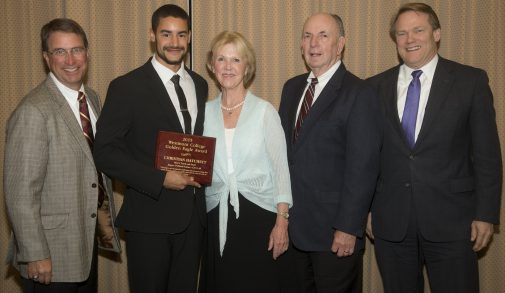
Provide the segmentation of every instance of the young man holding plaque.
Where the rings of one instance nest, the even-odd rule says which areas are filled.
[[[94,155],[99,169],[127,185],[123,204],[116,223],[126,231],[126,237],[129,283],[131,292],[195,292],[204,228],[206,224],[204,189],[193,178],[177,171],[162,171],[155,168],[157,135],[159,131],[166,131],[199,135],[203,133],[204,109],[208,91],[207,82],[200,76],[186,68],[183,60],[187,52],[191,36],[189,17],[185,11],[176,5],[163,5],[153,13],[150,39],[155,45],[155,54],[144,65],[110,82],[104,109],[98,123]]]

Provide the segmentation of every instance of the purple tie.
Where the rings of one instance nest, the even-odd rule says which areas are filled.
[[[419,78],[422,73],[421,69],[412,72],[413,78],[409,85],[402,119],[401,123],[403,128],[408,145],[412,150],[415,145],[415,133],[417,117],[421,88],[421,84]]]

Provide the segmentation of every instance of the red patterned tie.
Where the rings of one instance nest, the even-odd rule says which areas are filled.
[[[302,125],[312,105],[313,99],[314,98],[315,86],[318,82],[317,78],[312,78],[311,82],[306,92],[305,93],[304,97],[299,113],[295,126],[293,140],[293,142],[296,142]]]
[[[91,150],[93,150],[94,139],[92,126],[89,113],[86,97],[83,92],[79,92],[79,97],[78,95],[80,117],[83,133],[86,139]],[[98,207],[100,208],[104,201],[106,192],[105,192],[102,175],[97,169],[98,179]]]

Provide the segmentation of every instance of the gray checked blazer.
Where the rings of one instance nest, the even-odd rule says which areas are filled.
[[[70,107],[52,79],[49,77],[24,97],[8,121],[5,150],[4,175],[4,191],[7,211],[13,232],[8,255],[8,259],[20,272],[23,277],[27,278],[27,262],[52,258],[52,282],[78,282],[86,280],[89,275],[96,237],[97,205],[97,174],[91,151],[83,135],[82,130]],[[85,87],[85,91],[93,112],[98,117],[100,110],[99,98],[92,89]],[[111,180],[103,176],[109,198],[109,212],[115,217]],[[117,230],[115,234],[117,241]]]

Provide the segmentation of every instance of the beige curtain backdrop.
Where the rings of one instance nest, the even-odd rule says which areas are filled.
[[[1,163],[3,158],[6,122],[10,114],[22,97],[43,80],[46,74],[41,56],[39,33],[43,24],[56,17],[69,17],[79,22],[88,34],[91,58],[87,83],[96,90],[104,101],[108,84],[112,79],[141,65],[152,55],[148,35],[151,13],[163,3],[175,3],[187,9],[191,6],[193,21],[193,68],[207,78],[211,85],[209,97],[213,98],[218,92],[206,70],[205,64],[210,42],[215,35],[223,30],[236,30],[245,35],[255,47],[257,58],[257,74],[250,90],[278,107],[283,83],[289,78],[306,71],[300,52],[300,37],[304,20],[312,13],[322,11],[340,14],[344,22],[347,38],[344,61],[348,69],[364,79],[398,64],[395,47],[388,35],[389,20],[399,6],[408,1],[390,0],[324,0],[285,0],[193,0],[190,6],[186,0],[170,1],[140,0],[131,1],[121,0],[1,0],[0,5],[0,151]],[[427,1],[438,13],[442,27],[440,54],[444,57],[484,69],[488,72],[493,93],[503,153],[505,142],[505,39],[505,0],[433,0]],[[481,291],[485,293],[505,292],[505,234],[497,229],[491,247],[479,256]],[[121,256],[101,254],[99,260],[99,292],[128,292],[126,262],[124,250]],[[0,293],[21,292],[15,271],[4,263],[10,231],[3,198],[3,191],[0,191]],[[372,246],[368,242],[364,266],[364,292],[382,292],[381,281],[376,265]],[[119,185],[116,200],[122,203],[121,189]],[[0,175],[3,175],[3,162],[0,166]],[[505,218],[502,211],[502,223]]]

